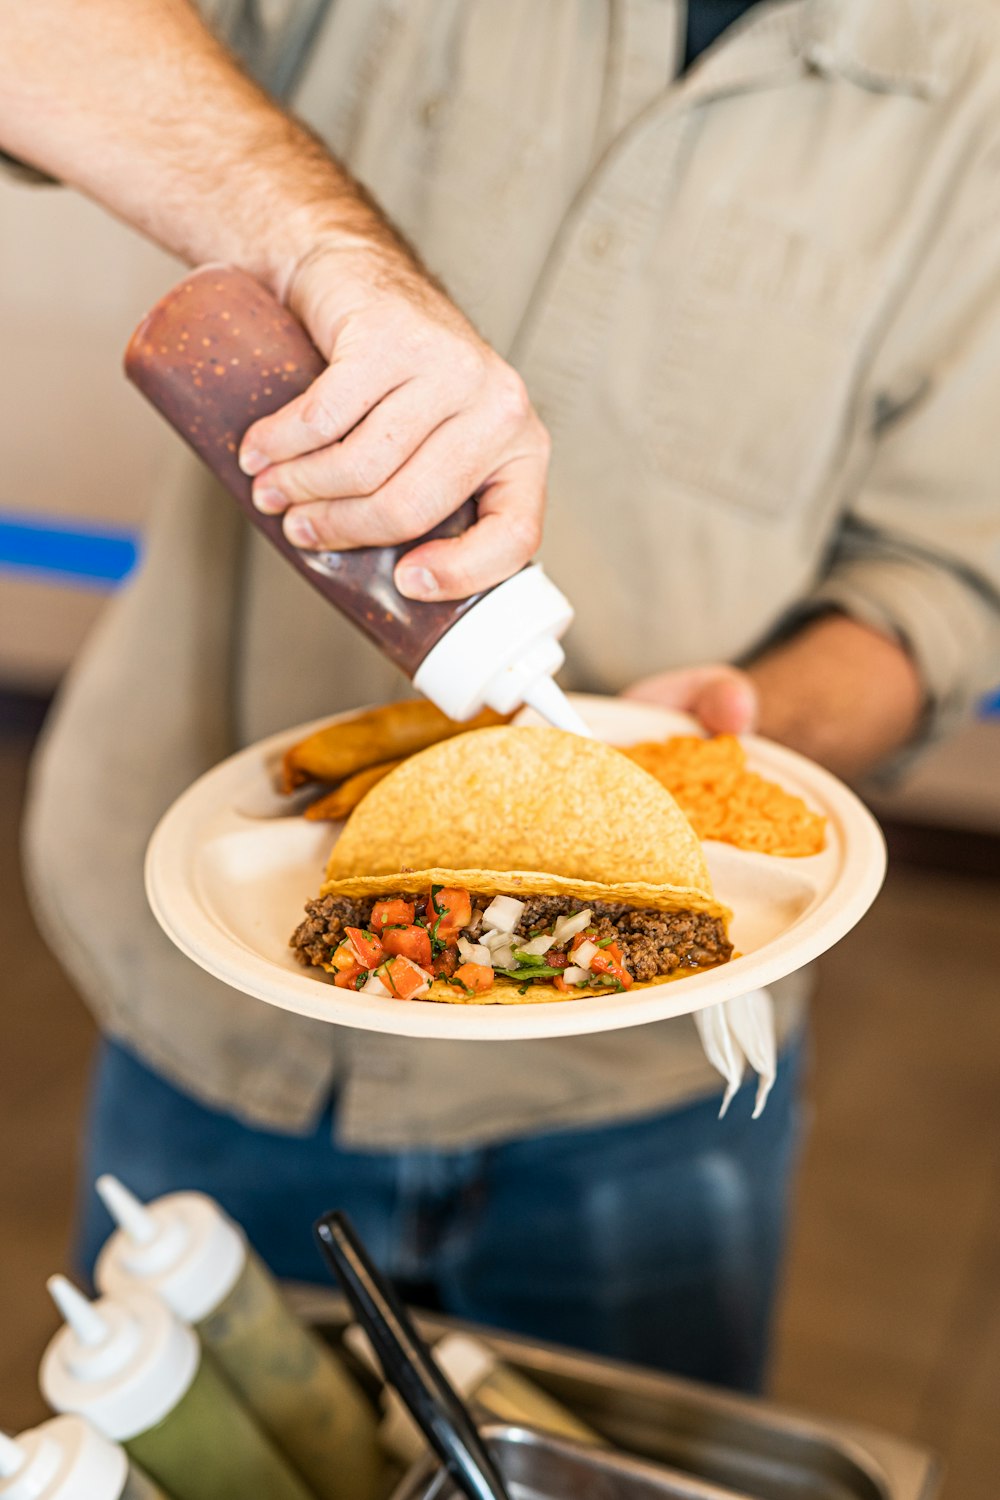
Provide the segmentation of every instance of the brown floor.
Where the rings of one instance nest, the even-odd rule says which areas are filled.
[[[816,1062],[812,1090],[814,1120],[804,1162],[773,1388],[783,1402],[826,1415],[857,1419],[938,1448],[949,1460],[946,1500],[997,1500],[1000,1483],[1000,887],[992,882],[931,875],[900,867],[870,916],[822,965],[822,991],[815,1009]],[[38,1356],[54,1323],[42,1277],[65,1264],[78,1125],[92,1032],[85,1015],[29,925],[16,867],[16,830],[29,734],[0,733],[0,941],[4,979],[0,1068],[0,1427],[16,1430],[42,1415],[34,1383]]]

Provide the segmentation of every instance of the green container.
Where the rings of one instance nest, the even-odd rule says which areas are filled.
[[[249,1246],[241,1230],[210,1197],[196,1193],[175,1193],[144,1206],[115,1179],[104,1177],[97,1188],[120,1227],[103,1248],[95,1273],[99,1287],[110,1295],[138,1287],[156,1292],[184,1322],[193,1327],[240,1397],[319,1500],[376,1500],[386,1492],[388,1478],[378,1439],[378,1417],[373,1405],[334,1352],[293,1314],[273,1277]]]
[[[54,1278],[49,1287],[67,1322],[47,1348],[41,1368],[41,1390],[54,1410],[84,1417],[105,1437],[120,1444],[137,1464],[175,1500],[313,1500],[308,1488],[259,1426],[202,1347],[195,1333],[178,1319],[162,1300],[148,1292],[130,1292],[92,1304],[64,1278]],[[141,1498],[142,1480],[133,1481]]]

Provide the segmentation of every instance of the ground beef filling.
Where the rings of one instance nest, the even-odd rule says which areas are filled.
[[[711,967],[727,961],[733,952],[721,919],[702,912],[638,909],[606,903],[593,903],[590,908],[599,940],[611,938],[620,945],[626,967],[637,982],[667,976],[682,968],[695,969]],[[292,936],[291,945],[299,962],[306,966],[320,966],[329,961],[331,952],[343,940],[346,926],[368,927],[375,898],[356,899],[327,895],[306,903],[306,917]],[[526,940],[540,929],[549,929],[557,918],[583,909],[580,900],[545,896],[528,898],[516,933]],[[489,900],[474,895],[473,930]],[[414,900],[404,894],[400,899]]]

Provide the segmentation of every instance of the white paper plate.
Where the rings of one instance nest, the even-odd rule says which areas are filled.
[[[288,814],[288,802],[273,790],[282,752],[328,719],[280,733],[229,758],[199,779],[176,801],[155,830],[146,859],[146,889],[155,917],[173,942],[203,968],[233,987],[287,1010],[342,1025],[415,1037],[506,1040],[588,1033],[636,1025],[688,1013],[764,986],[797,969],[833,945],[858,922],[876,896],[885,872],[885,848],[877,823],[859,800],[832,775],[791,751],[752,736],[745,739],[750,766],[798,794],[828,819],[827,848],[817,856],[785,860],[710,842],[705,846],[717,896],[734,911],[731,935],[740,957],[716,969],[626,993],[573,1000],[504,1006],[382,1000],[338,988],[297,965],[287,943],[307,900],[318,893],[327,859],[340,825],[312,822]],[[577,696],[573,699],[596,734],[613,743],[628,744],[692,730],[685,716],[617,699]]]

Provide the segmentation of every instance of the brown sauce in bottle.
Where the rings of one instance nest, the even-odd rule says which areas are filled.
[[[327,364],[300,323],[253,276],[230,266],[208,266],[195,271],[159,301],[132,337],[125,358],[126,375],[194,449],[258,527],[311,584],[346,615],[411,678],[431,649],[482,594],[461,601],[429,602],[408,600],[394,587],[393,572],[400,557],[425,539],[461,535],[476,518],[475,500],[471,500],[424,537],[395,546],[316,553],[301,551],[284,537],[281,517],[258,512],[252,501],[252,480],[239,469],[238,452],[244,433],[258,419],[279,409],[307,389]]]

